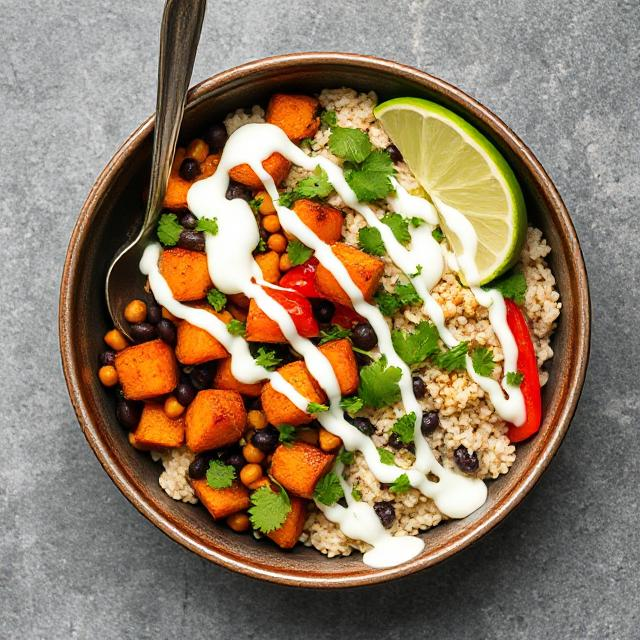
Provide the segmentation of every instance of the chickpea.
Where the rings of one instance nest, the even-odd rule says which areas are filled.
[[[320,447],[324,452],[331,452],[336,450],[342,446],[342,441],[340,437],[336,436],[328,431],[321,427],[319,430],[319,434],[318,438]]]
[[[101,382],[105,387],[112,387],[116,385],[119,381],[117,372],[114,366],[107,365],[101,367],[98,372],[98,375]]]
[[[105,343],[110,346],[113,350],[117,351],[121,351],[128,346],[128,342],[122,333],[116,329],[112,329],[112,330],[106,333],[104,337]]]
[[[189,144],[186,150],[186,156],[195,159],[198,163],[202,163],[206,159],[209,154],[209,148],[207,144],[204,140],[196,138]]]
[[[262,477],[248,487],[253,491],[254,491],[264,486],[271,487],[271,483],[269,479],[266,477]]]
[[[167,416],[172,419],[178,418],[184,413],[185,407],[181,404],[178,401],[174,396],[170,396],[165,400],[164,407],[164,411]]]
[[[277,233],[271,235],[268,239],[267,244],[268,248],[276,253],[281,254],[285,252],[287,247],[288,243],[286,239],[282,234]]]
[[[146,320],[147,312],[147,306],[145,302],[138,299],[134,299],[129,302],[125,308],[124,313],[125,319],[130,323],[135,324],[143,322]]]
[[[262,469],[260,465],[256,463],[249,463],[242,468],[240,472],[240,479],[243,484],[248,487],[261,478],[263,473]]]
[[[282,272],[285,272],[292,268],[293,265],[292,265],[289,257],[288,254],[284,253],[280,256],[279,267]]]
[[[262,225],[265,230],[269,233],[274,233],[280,230],[281,226],[277,215],[266,215],[262,220]]]
[[[265,457],[265,453],[256,447],[250,442],[242,448],[242,453],[247,462],[252,463],[261,463]]]
[[[248,425],[254,429],[259,430],[265,428],[268,424],[266,416],[263,411],[258,410],[254,409],[249,411],[247,415],[247,421]]]
[[[275,213],[276,211],[271,198],[266,191],[262,190],[257,193],[255,197],[256,200],[260,199],[261,203],[258,208],[259,213],[262,215],[267,216]]]
[[[228,517],[226,520],[227,525],[234,531],[241,533],[247,531],[250,526],[250,519],[246,513],[235,513]]]

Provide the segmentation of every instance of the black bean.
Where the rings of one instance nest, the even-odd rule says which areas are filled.
[[[400,162],[403,160],[403,156],[399,150],[394,144],[390,144],[386,149],[394,163]]]
[[[157,324],[162,318],[162,311],[160,306],[154,303],[147,304],[147,322],[151,324]]]
[[[174,395],[179,403],[183,406],[188,406],[194,399],[197,393],[194,387],[190,384],[185,382],[180,382],[174,390]]]
[[[356,361],[360,369],[361,368],[370,365],[373,361],[371,357],[363,353],[355,352]]]
[[[230,182],[226,194],[226,198],[230,200],[238,198],[249,202],[253,196],[250,190],[245,186],[234,182]]]
[[[454,461],[461,470],[466,473],[471,473],[475,471],[479,468],[479,461],[476,452],[471,452],[465,447],[461,445],[454,452]]]
[[[388,445],[395,449],[405,449],[411,452],[415,452],[415,446],[414,442],[404,443],[400,439],[396,433],[391,433],[388,440]]]
[[[439,415],[437,411],[430,411],[428,412],[424,412],[422,417],[421,424],[421,430],[422,434],[426,436],[434,432],[439,425]]]
[[[174,346],[177,338],[176,327],[173,322],[167,319],[163,318],[156,325],[157,332],[160,338],[170,346]]]
[[[352,332],[352,343],[358,348],[365,350],[369,350],[377,346],[378,340],[376,333],[368,322],[362,322],[354,325]]]
[[[198,231],[187,229],[181,231],[178,241],[178,246],[184,249],[202,252],[205,250],[205,243],[204,234]]]
[[[242,467],[247,463],[244,457],[240,452],[234,452],[230,453],[223,457],[223,461],[228,465],[232,466],[239,472]]]
[[[331,301],[322,299],[312,299],[311,303],[315,319],[321,324],[325,324],[330,322],[335,312],[335,306]]]
[[[416,399],[420,399],[424,397],[426,392],[426,386],[424,381],[421,377],[417,376],[413,376],[412,379],[413,392]]]
[[[204,452],[196,456],[196,457],[189,466],[188,471],[189,477],[193,479],[201,479],[205,478],[208,469],[212,458],[211,452]]]
[[[200,390],[210,388],[213,380],[213,367],[206,365],[200,365],[192,369],[190,376],[191,383],[196,389]]]
[[[102,366],[115,366],[115,360],[116,352],[112,350],[108,350],[101,353],[99,357],[99,364]]]
[[[198,162],[194,158],[186,157],[182,162],[179,169],[179,173],[180,177],[187,181],[193,181],[201,172],[200,166]]]
[[[137,343],[147,342],[156,338],[157,336],[157,331],[155,326],[147,322],[132,324],[129,329],[132,339]]]
[[[372,436],[375,431],[375,428],[372,423],[368,418],[360,417],[350,418],[347,413],[345,416],[346,420],[356,427],[359,431],[368,436]]]
[[[266,427],[256,431],[252,438],[252,444],[261,451],[268,453],[274,450],[278,444],[279,440],[279,432],[274,426],[269,425]]]
[[[396,518],[395,508],[392,501],[381,501],[373,504],[373,509],[380,520],[384,528],[390,528],[393,524]]]
[[[197,224],[198,220],[194,214],[189,211],[185,211],[180,216],[179,221],[182,226],[187,229],[195,229]]]
[[[204,141],[209,145],[210,152],[216,152],[221,150],[224,146],[228,137],[226,129],[223,124],[213,124],[207,128],[203,136]]]
[[[142,408],[142,403],[122,398],[120,398],[116,405],[116,417],[120,424],[130,430],[132,430],[136,428],[140,419]]]

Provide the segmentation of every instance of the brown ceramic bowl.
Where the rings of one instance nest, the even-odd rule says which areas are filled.
[[[457,88],[426,73],[392,62],[359,55],[335,53],[299,53],[256,61],[216,75],[191,89],[181,134],[186,138],[234,109],[265,101],[273,91],[315,92],[325,87],[349,86],[364,91],[375,90],[381,100],[407,95],[431,99],[457,112],[484,133],[506,157],[523,187],[531,223],[541,227],[552,249],[549,259],[564,306],[553,341],[555,356],[550,364],[550,379],[543,392],[544,422],[537,437],[518,447],[518,457],[509,474],[489,483],[489,498],[482,508],[463,520],[449,521],[424,534],[426,545],[423,554],[406,564],[386,570],[372,570],[362,563],[360,554],[329,560],[314,550],[301,547],[286,553],[265,541],[258,542],[214,523],[204,509],[171,500],[158,485],[159,466],[130,446],[125,432],[115,420],[112,394],[101,387],[96,375],[97,354],[103,349],[102,336],[110,327],[103,295],[106,270],[115,252],[134,231],[142,218],[141,194],[146,185],[151,155],[153,116],[143,123],[124,143],[99,176],[82,209],[71,238],[62,278],[59,319],[62,359],[70,396],[85,436],[107,473],[135,507],[167,535],[201,556],[240,573],[283,584],[316,587],[347,587],[386,581],[432,566],[473,543],[502,521],[529,492],[551,460],[566,433],[578,401],[588,361],[590,321],[589,295],[584,263],[572,221],[551,179],[526,145],[493,113]]]

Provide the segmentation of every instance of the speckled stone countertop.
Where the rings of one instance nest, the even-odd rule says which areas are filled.
[[[75,218],[93,181],[119,144],[154,109],[157,44],[162,2],[0,0],[0,80],[0,160],[2,347],[2,443],[0,453],[0,638],[294,638],[551,638],[637,638],[639,633],[640,553],[638,479],[640,472],[637,314],[639,310],[640,156],[637,137],[640,126],[640,3],[632,0],[543,0],[531,2],[369,0],[365,2],[210,0],[193,82],[249,59],[298,50],[345,50],[374,54],[417,66],[460,86],[498,113],[530,146],[553,177],[572,214],[587,261],[594,309],[591,364],[577,416],[556,459],[525,503],[493,534],[447,563],[403,581],[362,590],[322,593],[267,585],[224,571],[179,547],[137,513],[106,476],[84,440],[68,400],[60,366],[56,326],[58,287],[66,246]]]

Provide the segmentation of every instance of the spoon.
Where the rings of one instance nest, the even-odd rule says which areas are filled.
[[[151,172],[148,200],[142,226],[134,240],[123,247],[114,258],[108,270],[105,287],[107,306],[115,327],[126,336],[130,337],[124,317],[124,308],[128,302],[137,296],[144,286],[138,266],[144,250],[154,233],[155,225],[161,211],[179,132],[206,6],[206,0],[167,0],[163,14],[160,41],[156,113]]]

